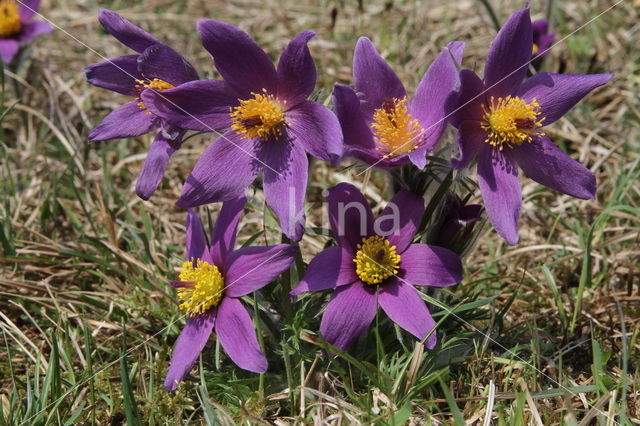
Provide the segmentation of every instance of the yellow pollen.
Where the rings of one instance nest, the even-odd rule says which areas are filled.
[[[532,47],[532,54],[534,54],[534,55],[538,53],[539,49],[539,48],[538,44],[534,43]]]
[[[20,18],[18,5],[15,0],[0,0],[0,37],[6,38],[18,34],[22,28],[22,24]]]
[[[177,296],[182,303],[178,307],[192,317],[207,311],[211,308],[219,304],[223,296],[224,284],[223,276],[215,265],[211,265],[205,261],[198,259],[195,268],[192,261],[184,262],[180,270],[179,276],[179,280],[185,283],[185,286],[177,288]]]
[[[398,268],[401,258],[396,252],[396,246],[391,245],[386,238],[379,236],[373,236],[363,239],[362,243],[357,246],[358,250],[356,256],[353,260],[356,264],[356,272],[359,278],[364,282],[370,285],[378,284],[398,272]]]
[[[152,80],[136,80],[137,83],[135,87],[138,94],[138,102],[137,104],[140,109],[145,110],[145,113],[150,114],[152,113],[146,109],[147,108],[143,101],[141,100],[140,95],[144,90],[149,89],[153,89],[157,91],[162,91],[176,87],[170,83],[160,79],[155,78]]]
[[[247,139],[252,139],[257,138],[264,141],[281,135],[283,128],[287,126],[285,119],[285,111],[286,101],[282,101],[282,104],[272,95],[263,90],[263,94],[252,93],[252,98],[244,100],[239,100],[240,105],[232,108],[230,115],[233,123],[231,127],[236,133],[241,135]]]
[[[412,152],[421,142],[423,129],[418,120],[413,118],[409,112],[406,104],[407,98],[400,99],[394,98],[388,101],[381,107],[374,111],[372,126],[377,149],[385,153],[385,158],[392,158],[404,154]]]
[[[532,142],[532,137],[545,135],[538,130],[542,125],[544,118],[539,118],[541,108],[534,97],[528,104],[523,98],[508,96],[505,98],[500,97],[496,99],[491,97],[489,109],[483,106],[484,112],[484,121],[481,125],[482,129],[488,133],[485,142],[502,150],[505,145],[509,148],[526,143]]]

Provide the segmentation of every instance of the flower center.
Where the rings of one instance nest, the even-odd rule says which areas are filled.
[[[398,272],[398,268],[401,258],[396,252],[396,246],[391,245],[386,238],[379,236],[373,236],[363,239],[362,243],[357,246],[358,250],[356,256],[353,260],[356,264],[356,272],[359,278],[364,282],[371,285],[380,283]]]
[[[394,98],[384,103],[382,107],[374,111],[372,126],[377,149],[385,153],[385,158],[391,158],[411,152],[421,143],[423,129],[418,120],[413,118],[408,112],[407,101],[406,97],[402,99]]]
[[[500,97],[496,99],[492,96],[489,108],[483,106],[484,112],[484,121],[481,125],[482,129],[488,132],[485,142],[502,150],[505,145],[511,149],[514,145],[519,145],[532,142],[532,137],[544,135],[537,129],[543,125],[544,117],[539,119],[540,111],[540,107],[535,98],[529,103],[518,97],[507,96],[506,98]]]
[[[136,80],[137,84],[136,83],[135,89],[138,94],[138,102],[137,104],[140,109],[145,110],[146,114],[151,114],[151,112],[147,110],[145,103],[141,100],[140,95],[144,90],[149,89],[153,89],[160,92],[169,89],[176,87],[170,83],[160,79],[155,78],[152,80]]]
[[[177,288],[177,295],[181,302],[183,302],[178,307],[192,317],[205,312],[211,308],[219,304],[223,296],[224,284],[223,276],[215,265],[211,265],[205,261],[198,259],[195,268],[192,261],[184,262],[180,270],[179,279],[183,285]]]
[[[532,47],[532,54],[534,55],[538,53],[539,49],[539,48],[538,44],[534,43]]]
[[[20,18],[18,5],[15,0],[0,0],[0,37],[8,37],[16,34],[20,32],[22,28],[22,24]]]
[[[231,127],[235,132],[248,139],[257,138],[264,141],[282,134],[283,128],[287,126],[285,119],[285,112],[281,103],[272,95],[263,90],[263,94],[252,93],[252,98],[244,100],[239,100],[240,105],[232,108],[230,115],[233,123]],[[282,104],[286,104],[285,100]]]

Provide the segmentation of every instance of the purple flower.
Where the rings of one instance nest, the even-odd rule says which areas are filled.
[[[364,196],[351,184],[342,183],[330,189],[328,197],[328,210],[331,227],[338,246],[325,249],[312,260],[303,279],[291,294],[296,295],[302,292],[336,289],[322,317],[320,330],[325,339],[338,348],[345,349],[366,330],[376,314],[379,305],[398,325],[421,340],[429,335],[426,344],[429,349],[436,345],[435,323],[415,286],[427,285],[440,287],[453,285],[460,281],[462,276],[462,266],[459,257],[448,249],[424,244],[412,244],[425,209],[422,198],[406,190],[398,192],[375,221],[371,210]]]
[[[549,33],[548,29],[549,27],[549,22],[544,19],[533,21],[531,24],[533,37],[532,58],[538,58],[540,59],[546,56],[548,50],[555,38],[556,33]]]
[[[21,45],[27,43],[39,35],[52,32],[52,28],[48,23],[40,21],[31,20],[38,10],[40,5],[40,0],[22,0],[18,2],[15,0],[0,0],[0,56],[3,62],[10,63],[19,50]]]
[[[471,204],[465,205],[459,197],[452,195],[450,197],[450,205],[444,221],[437,235],[436,242],[439,246],[448,247],[454,240],[457,237],[464,241],[471,234],[477,222],[482,221],[481,211],[483,206],[475,204]]]
[[[175,344],[171,361],[164,385],[170,390],[175,390],[177,381],[181,381],[194,364],[213,331],[225,351],[236,365],[246,370],[261,373],[267,370],[267,361],[259,346],[251,318],[239,298],[267,285],[293,263],[297,250],[295,246],[285,244],[263,247],[245,247],[233,251],[239,219],[247,199],[242,197],[224,203],[210,237],[211,245],[207,244],[201,222],[193,211],[189,209],[186,230],[186,248],[187,260],[180,269],[179,280],[170,283],[177,291],[181,309],[190,316]]]
[[[477,171],[480,188],[489,219],[500,235],[510,244],[515,244],[519,239],[517,227],[521,203],[521,188],[517,168],[522,168],[525,174],[536,182],[569,195],[583,199],[595,198],[596,182],[593,173],[561,151],[540,129],[556,121],[593,89],[606,83],[612,78],[612,74],[578,75],[539,73],[524,82],[532,46],[532,31],[528,8],[513,14],[499,32],[489,51],[482,81],[473,71],[464,70],[460,72],[461,88],[449,106],[452,112],[451,122],[458,130],[457,140],[461,157],[451,160],[455,169],[465,168],[477,155]]]
[[[207,148],[187,180],[177,206],[188,207],[227,200],[241,195],[260,173],[264,173],[263,184],[267,204],[273,209],[285,234],[293,240],[299,240],[303,235],[305,218],[303,209],[308,173],[307,153],[326,161],[336,161],[342,153],[342,135],[338,121],[329,109],[320,104],[306,100],[315,87],[316,71],[307,43],[315,34],[305,30],[292,40],[282,54],[276,69],[268,56],[247,33],[229,24],[212,20],[204,20],[197,23],[204,47],[212,54],[217,69],[225,81],[212,80],[193,82],[165,92],[161,96],[150,92],[143,94],[143,99],[155,113],[185,128],[202,131],[217,130],[225,133]]]
[[[98,19],[107,31],[126,46],[137,52],[137,54],[115,57],[99,63],[88,66],[85,70],[88,82],[96,86],[135,98],[111,112],[89,135],[89,141],[100,141],[114,139],[136,137],[160,128],[149,150],[136,185],[136,192],[140,198],[149,199],[160,183],[171,155],[181,146],[185,130],[169,123],[152,113],[140,96],[147,92],[160,92],[199,78],[197,72],[187,60],[155,37],[136,26],[113,11],[101,9]]]
[[[405,88],[391,68],[378,53],[369,39],[363,37],[358,40],[354,53],[353,68],[355,91],[349,87],[341,84],[335,84],[333,95],[336,112],[341,124],[345,142],[345,155],[355,157],[368,164],[384,168],[399,166],[410,162],[423,169],[426,164],[426,155],[439,141],[447,125],[444,108],[446,99],[455,88],[458,81],[457,63],[461,62],[464,42],[453,42],[447,45],[425,73],[412,100],[408,100]]]

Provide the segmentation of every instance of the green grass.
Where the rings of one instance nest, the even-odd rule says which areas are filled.
[[[210,137],[196,135],[174,159],[160,191],[147,203],[135,198],[133,186],[149,138],[88,144],[86,134],[121,98],[83,83],[82,67],[99,60],[59,32],[38,41],[17,72],[22,82],[3,72],[0,123],[0,424],[268,424],[277,420],[310,424],[482,424],[489,416],[493,424],[638,424],[640,393],[638,275],[640,220],[640,104],[635,94],[640,86],[639,55],[632,38],[639,11],[625,3],[554,49],[546,64],[548,70],[576,73],[615,72],[614,82],[593,94],[547,132],[564,149],[596,172],[599,184],[597,201],[577,201],[525,180],[520,244],[509,248],[487,225],[465,260],[465,279],[460,285],[423,294],[438,324],[438,349],[427,351],[380,313],[365,336],[346,353],[330,346],[316,333],[327,294],[304,297],[288,309],[286,293],[304,271],[303,262],[259,293],[246,297],[270,363],[269,373],[258,375],[235,368],[213,338],[194,369],[175,393],[167,393],[162,386],[172,347],[184,321],[169,285],[183,257],[184,212],[173,205],[183,181]],[[464,65],[480,71],[486,49],[495,32],[481,3],[443,7],[444,2],[364,1],[360,12],[356,2],[319,1],[304,3],[289,1],[279,7],[246,2],[242,7],[218,2],[199,7],[149,1],[130,8],[127,2],[99,2],[99,6],[122,9],[127,17],[167,39],[196,62],[202,75],[213,76],[210,62],[193,33],[193,23],[203,16],[226,20],[249,30],[274,58],[291,36],[308,26],[320,33],[311,47],[319,69],[318,100],[327,101],[334,81],[349,82],[352,50],[358,35],[370,35],[409,88],[414,88],[425,68],[445,42],[459,38],[468,42]],[[126,52],[94,22],[98,4],[92,2],[71,11],[65,2],[45,2],[44,14],[100,52],[112,56]],[[239,243],[274,244],[281,238],[257,190],[240,230]],[[552,9],[557,31],[565,36],[609,6],[609,1],[557,2]],[[309,188],[309,201],[320,209],[321,190],[342,180],[364,180],[359,168],[332,168],[316,162]],[[381,172],[373,172],[367,185],[373,195],[386,199],[391,187]],[[305,262],[330,241],[327,237],[309,235],[302,243]],[[501,20],[522,3],[492,1]],[[462,193],[474,187],[459,177],[451,184]],[[218,206],[198,210],[214,219]],[[543,15],[547,6],[532,4],[535,13]],[[336,8],[335,25],[331,25],[331,8]]]

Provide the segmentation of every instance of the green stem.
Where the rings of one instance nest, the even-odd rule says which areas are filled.
[[[496,30],[497,31],[499,31],[501,27],[500,22],[493,8],[488,1],[489,0],[479,0],[483,5],[487,11],[489,15]]]

